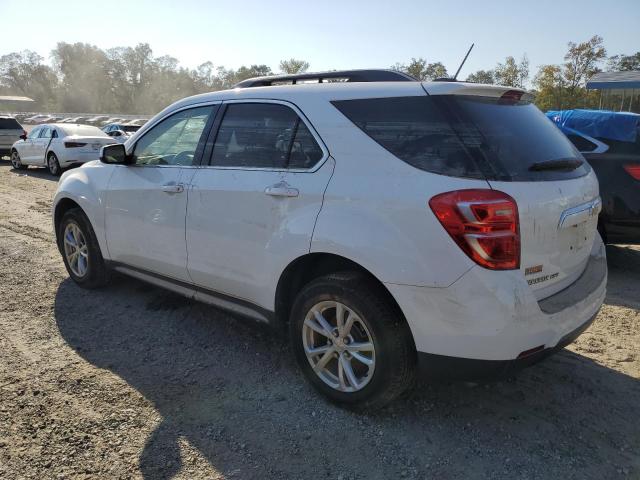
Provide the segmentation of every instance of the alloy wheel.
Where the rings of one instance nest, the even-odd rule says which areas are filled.
[[[18,169],[22,166],[20,158],[18,152],[14,150],[14,151],[11,152],[11,163],[14,169]]]
[[[84,235],[78,225],[73,222],[69,222],[65,228],[63,237],[65,257],[66,257],[69,267],[75,275],[81,278],[86,275],[88,268],[88,246]]]
[[[52,175],[57,175],[59,167],[55,156],[51,154],[48,158],[48,166],[49,170]]]
[[[306,315],[302,330],[302,338],[305,354],[314,372],[324,383],[339,391],[346,392],[355,392],[363,389],[372,379],[376,364],[375,347],[372,336],[365,322],[351,309],[341,302],[333,301],[323,301],[313,306]]]

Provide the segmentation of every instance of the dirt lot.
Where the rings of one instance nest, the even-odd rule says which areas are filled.
[[[100,291],[82,291],[69,280],[53,242],[48,208],[57,182],[42,170],[12,171],[6,161],[0,162],[0,249],[2,289],[0,308],[0,478],[328,478],[337,479],[420,478],[471,478],[545,479],[554,478],[640,478],[640,248],[609,246],[610,281],[606,303],[593,326],[571,347],[509,381],[479,386],[466,384],[420,385],[412,396],[374,415],[356,415],[328,405],[315,394],[292,365],[291,354],[283,340],[218,311],[124,277],[117,277],[113,285]]]

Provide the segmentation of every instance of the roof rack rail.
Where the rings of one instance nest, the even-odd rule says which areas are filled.
[[[282,85],[302,83],[312,83],[307,81],[317,81],[317,83],[324,83],[333,81],[354,82],[374,82],[397,81],[417,81],[414,77],[402,72],[392,70],[378,69],[367,69],[365,70],[351,70],[308,73],[288,75],[280,75],[257,77],[244,80],[236,84],[233,88],[245,88],[265,86]]]

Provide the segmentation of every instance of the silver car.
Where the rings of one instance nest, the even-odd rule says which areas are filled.
[[[26,132],[20,123],[15,118],[8,116],[0,116],[0,157],[10,155],[11,147],[16,141],[20,140],[22,135],[26,136]]]

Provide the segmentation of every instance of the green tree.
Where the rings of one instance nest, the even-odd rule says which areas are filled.
[[[512,56],[506,57],[505,62],[496,64],[493,74],[495,83],[501,85],[510,86],[518,88],[524,88],[525,84],[529,77],[529,62],[527,56],[524,54],[519,64],[516,61]]]
[[[26,50],[21,52],[10,53],[0,57],[0,91],[6,94],[20,95],[29,97],[36,101],[36,107],[46,109],[57,109],[57,96],[58,80],[53,69],[43,63],[44,58],[32,51]]]
[[[282,60],[279,65],[281,72],[288,74],[297,74],[306,72],[310,66],[309,62],[302,60],[292,58],[288,60]]]
[[[108,93],[110,89],[110,84],[107,72],[107,58],[104,51],[94,46],[83,43],[70,44],[60,41],[51,53],[54,67],[60,79],[60,107],[63,111],[76,112],[110,111],[109,107],[112,106],[112,98]]]
[[[585,42],[577,44],[573,42],[569,42],[568,47],[568,51],[564,57],[565,61],[563,72],[564,78],[566,81],[570,96],[575,97],[580,95],[579,90],[583,88],[589,78],[600,70],[598,65],[606,58],[606,50],[603,45],[603,38],[595,34],[592,38]]]
[[[478,70],[478,71],[469,75],[466,79],[467,82],[470,82],[484,84],[495,84],[494,71],[492,70]]]
[[[534,85],[536,89],[536,104],[543,110],[552,109],[597,108],[598,92],[586,90],[586,82],[591,76],[600,71],[600,65],[606,57],[606,51],[603,45],[603,41],[600,36],[596,35],[582,43],[569,42],[567,52],[564,57],[565,62],[561,65],[542,65],[539,69],[534,80]]]
[[[421,58],[412,58],[409,64],[405,64],[397,63],[390,68],[394,70],[404,72],[420,81],[429,81],[438,78],[448,77],[448,74],[446,68],[441,62],[428,63],[425,58],[419,57]]]
[[[640,51],[634,54],[630,55],[624,55],[622,54],[609,57],[607,64],[607,69],[610,71],[640,71]]]

